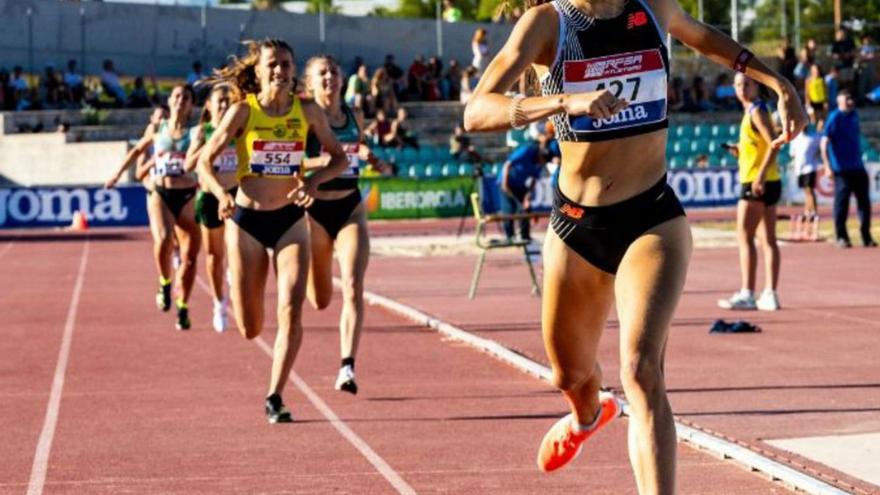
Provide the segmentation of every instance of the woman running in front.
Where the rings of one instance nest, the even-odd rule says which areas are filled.
[[[347,166],[346,154],[334,136],[320,107],[295,95],[296,82],[293,49],[285,42],[276,38],[249,43],[249,52],[245,57],[233,60],[228,67],[218,72],[218,79],[232,85],[237,94],[244,93],[244,99],[231,107],[207,143],[198,160],[198,169],[209,189],[218,198],[220,218],[232,218],[227,227],[226,237],[231,277],[231,298],[238,328],[246,339],[256,338],[262,332],[264,292],[270,261],[276,272],[278,298],[277,303],[278,330],[275,341],[269,392],[264,406],[269,423],[291,422],[292,417],[281,396],[302,339],[302,306],[306,292],[309,258],[309,239],[307,223],[303,219],[305,208],[311,204],[317,186],[340,174]],[[237,150],[239,188],[234,198],[218,180],[213,165],[234,138]],[[310,129],[330,156],[329,164],[309,177],[303,177],[300,170],[307,136]],[[266,251],[270,249],[273,253],[271,260]]]
[[[691,234],[680,203],[666,183],[667,92],[669,60],[665,41],[667,32],[717,62],[744,72],[777,92],[785,132],[775,145],[801,131],[807,120],[793,87],[729,37],[687,15],[675,0],[559,0],[529,9],[516,25],[500,54],[491,62],[467,106],[464,120],[469,131],[502,131],[552,116],[563,160],[551,220],[544,247],[544,290],[542,320],[544,342],[553,370],[553,381],[568,401],[572,412],[551,427],[540,445],[537,460],[540,470],[553,471],[569,463],[581,450],[584,442],[619,414],[622,406],[610,395],[599,396],[602,376],[597,360],[597,347],[612,301],[616,301],[620,332],[620,377],[631,411],[629,426],[629,454],[640,494],[672,494],[675,489],[676,432],[664,382],[664,358],[670,322],[682,291],[692,246]],[[504,95],[530,64],[539,72],[544,96],[510,98]]]
[[[160,220],[150,225],[154,243],[154,258],[159,274],[159,287],[156,297],[156,304],[163,312],[171,308],[172,275],[172,260],[175,238],[177,239],[181,261],[176,271],[176,281],[179,292],[176,301],[177,315],[176,326],[177,330],[188,330],[191,326],[188,310],[188,302],[196,276],[195,267],[200,246],[200,237],[192,200],[196,194],[196,179],[185,171],[185,160],[190,138],[187,126],[195,96],[190,86],[176,85],[168,96],[169,118],[163,120],[156,126],[149,126],[140,141],[129,151],[117,172],[104,186],[109,188],[114,186],[124,172],[136,158],[153,146],[155,161],[152,170],[154,182],[153,192],[148,196],[148,208],[151,218]]]
[[[777,204],[781,196],[781,177],[777,159],[778,150],[770,146],[776,137],[767,105],[760,97],[758,84],[743,74],[737,74],[734,81],[736,94],[745,111],[741,122],[738,145],[735,149],[738,159],[741,194],[737,206],[737,231],[741,280],[741,288],[728,299],[718,300],[719,306],[726,309],[777,311],[780,307],[776,290],[781,266],[781,257],[776,238],[776,226]],[[756,301],[755,294],[757,263],[756,235],[759,228],[765,269],[764,290]]]
[[[323,110],[336,137],[342,144],[349,157],[348,169],[338,177],[319,186],[313,203],[308,209],[311,244],[311,261],[307,296],[312,305],[322,310],[329,305],[333,293],[332,274],[333,251],[336,250],[340,266],[343,304],[340,319],[340,342],[341,364],[335,385],[335,389],[357,394],[354,370],[356,353],[363,324],[364,302],[364,278],[369,256],[369,240],[366,213],[358,185],[359,165],[362,156],[373,166],[381,164],[363,143],[363,124],[361,116],[342,102],[340,91],[342,84],[341,69],[335,60],[328,56],[315,56],[307,62],[304,70],[306,89]],[[320,167],[326,166],[328,159],[314,135],[310,134],[306,149],[306,155]]]
[[[212,323],[215,331],[224,332],[227,327],[227,302],[224,292],[225,265],[226,251],[224,239],[224,220],[219,217],[218,210],[219,203],[217,197],[210,192],[204,180],[200,180],[200,189],[196,196],[195,209],[196,220],[201,227],[202,241],[205,246],[206,267],[213,297],[213,312]],[[221,84],[212,87],[198,124],[191,129],[190,148],[187,154],[186,170],[190,171],[194,170],[206,142],[217,128],[230,103],[230,86]],[[213,164],[216,179],[227,193],[234,197],[237,183],[236,174],[238,163],[236,147],[233,141],[219,156]]]

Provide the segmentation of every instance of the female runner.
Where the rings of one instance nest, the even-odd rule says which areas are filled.
[[[551,222],[544,246],[545,272],[542,323],[545,346],[553,368],[554,382],[568,401],[572,412],[549,429],[538,451],[538,466],[546,472],[561,468],[579,453],[584,441],[620,413],[620,405],[611,397],[600,398],[601,373],[596,358],[598,342],[612,302],[616,300],[620,326],[621,381],[632,412],[629,424],[629,452],[639,492],[672,494],[675,486],[676,433],[664,383],[664,358],[669,325],[682,290],[692,246],[691,236],[681,205],[665,181],[666,107],[669,61],[665,42],[667,32],[720,64],[742,71],[778,93],[784,133],[774,144],[789,140],[803,128],[807,120],[793,87],[729,37],[687,15],[675,0],[559,0],[530,9],[521,17],[499,55],[490,63],[465,111],[467,130],[500,131],[552,116],[561,147],[562,162]],[[544,96],[510,98],[503,95],[530,64],[538,71]]]
[[[150,225],[154,243],[154,258],[159,274],[160,285],[156,297],[156,305],[163,311],[169,311],[171,304],[172,274],[172,256],[176,237],[182,261],[176,271],[177,286],[180,292],[176,301],[177,311],[176,329],[187,330],[191,327],[187,305],[196,275],[195,270],[200,241],[192,200],[196,193],[196,179],[185,171],[186,152],[189,147],[189,133],[187,127],[194,99],[192,90],[189,86],[179,85],[173,88],[168,98],[169,118],[161,121],[157,126],[149,126],[141,139],[128,153],[114,176],[104,186],[112,188],[127,168],[152,145],[155,155],[155,162],[152,170],[154,181],[153,193],[148,196],[148,208],[151,218],[160,220]]]
[[[373,166],[382,165],[363,143],[363,118],[342,102],[340,91],[342,84],[341,70],[337,62],[329,56],[315,56],[306,63],[304,71],[307,90],[325,113],[332,130],[349,156],[348,169],[338,177],[319,186],[313,203],[308,209],[311,244],[311,260],[307,296],[312,305],[318,309],[324,309],[329,305],[332,295],[332,265],[334,248],[337,253],[340,265],[343,303],[340,319],[340,342],[341,364],[335,385],[335,389],[357,394],[354,370],[355,357],[363,324],[364,302],[364,279],[369,257],[369,240],[366,212],[358,186],[359,166],[362,157]],[[325,166],[329,162],[314,135],[310,135],[306,148],[307,157],[315,159],[318,168]]]
[[[227,327],[227,303],[224,293],[224,283],[226,251],[224,240],[224,222],[218,215],[218,200],[208,189],[204,180],[200,180],[200,189],[197,194],[195,206],[196,220],[201,226],[202,240],[205,246],[206,267],[214,301],[212,323],[215,331],[224,332]],[[191,128],[190,148],[187,154],[186,169],[190,172],[195,168],[204,145],[219,125],[230,103],[230,87],[226,85],[215,85],[211,90],[197,126]],[[226,191],[234,197],[236,188],[237,152],[233,141],[219,156],[213,165],[217,180]]]
[[[285,42],[275,38],[249,43],[249,53],[218,72],[218,78],[233,86],[237,93],[244,93],[245,98],[231,107],[207,143],[198,160],[198,167],[210,191],[218,198],[220,218],[232,218],[227,227],[227,249],[231,274],[231,297],[237,323],[243,336],[251,340],[262,332],[264,289],[270,262],[275,269],[278,288],[277,314],[278,324],[268,396],[265,407],[269,423],[290,422],[293,418],[280,397],[302,340],[302,304],[305,297],[308,271],[309,243],[307,223],[303,219],[305,208],[311,204],[317,186],[341,173],[348,164],[345,152],[332,133],[322,110],[311,101],[305,101],[293,94],[296,87],[293,49]],[[212,165],[234,138],[237,148],[239,189],[234,197],[220,184]],[[300,170],[307,135],[311,129],[331,157],[329,165],[308,177],[303,177]],[[267,248],[273,251],[272,259],[267,255]]]

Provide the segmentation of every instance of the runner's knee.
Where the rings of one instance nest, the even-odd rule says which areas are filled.
[[[594,370],[570,369],[555,368],[553,372],[553,385],[560,390],[569,391],[579,388],[588,382],[592,377],[594,373]]]
[[[636,399],[645,400],[655,396],[658,391],[662,389],[663,385],[663,372],[659,362],[656,358],[647,356],[643,354],[636,354],[622,363],[620,373],[620,377],[621,383],[627,396],[631,402],[642,402]]]

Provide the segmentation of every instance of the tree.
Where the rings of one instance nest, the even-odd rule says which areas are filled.
[[[318,14],[320,11],[323,4],[324,13],[329,14],[337,14],[341,12],[341,7],[333,5],[333,0],[308,0],[308,4],[306,12],[312,14]]]
[[[410,18],[436,18],[437,0],[399,0],[399,5],[397,9],[391,10],[380,7],[375,8],[371,15],[387,17]],[[451,0],[454,5],[460,9],[464,20],[472,20],[476,19],[476,0]]]
[[[729,30],[730,22],[730,0],[703,0],[703,19],[706,23]],[[699,0],[680,0],[681,7],[692,16],[698,19],[699,4]]]
[[[833,23],[834,19],[834,9],[833,0],[800,0],[802,29],[801,34],[801,39],[805,40],[811,37],[815,38],[821,43],[829,43],[833,41],[834,35]],[[781,2],[785,1],[787,6],[788,33],[791,37],[794,28],[793,19],[794,0],[765,0],[761,0],[757,7],[756,35],[760,39],[781,39]],[[857,2],[847,1],[842,2],[842,16],[845,25],[851,20],[856,19],[870,23],[880,19],[880,0],[861,0]],[[876,25],[864,26],[862,32],[876,35],[878,31]]]

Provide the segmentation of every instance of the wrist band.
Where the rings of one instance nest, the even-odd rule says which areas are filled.
[[[514,96],[509,107],[509,122],[513,130],[521,130],[525,128],[528,122],[520,124],[519,123],[522,116],[522,120],[526,120],[520,107],[520,103],[526,96],[519,94]]]
[[[754,54],[747,49],[743,48],[743,49],[736,58],[733,65],[733,69],[738,72],[745,73],[749,62],[754,58]]]

